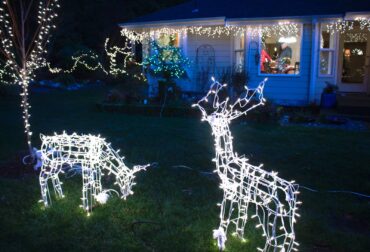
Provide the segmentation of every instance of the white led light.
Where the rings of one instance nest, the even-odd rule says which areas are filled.
[[[41,157],[42,165],[39,177],[42,199],[46,207],[51,203],[48,181],[51,180],[55,192],[57,196],[63,198],[64,196],[60,180],[59,179],[59,173],[63,173],[66,168],[71,168],[77,165],[81,166],[83,182],[82,193],[82,201],[83,207],[87,212],[91,212],[93,199],[102,204],[105,204],[109,197],[108,190],[103,190],[101,179],[103,175],[102,171],[105,170],[114,175],[116,180],[115,184],[119,186],[122,198],[127,199],[125,198],[133,193],[131,189],[134,184],[135,173],[145,169],[150,165],[139,166],[135,166],[131,170],[123,163],[123,157],[119,156],[118,151],[115,151],[105,139],[98,136],[88,135],[78,135],[75,133],[71,135],[64,133],[59,135],[47,136],[41,135],[42,144],[41,149]]]
[[[0,1],[0,51],[2,58],[0,62],[0,83],[11,84],[18,83],[21,87],[21,104],[23,115],[24,129],[30,154],[33,154],[31,138],[32,134],[29,120],[31,115],[29,111],[30,107],[29,100],[29,83],[35,75],[35,71],[40,68],[45,66],[46,62],[45,58],[47,51],[47,46],[51,32],[51,27],[56,27],[52,24],[57,16],[55,12],[60,7],[57,0],[38,0],[38,10],[32,15],[29,15],[34,3],[33,1],[21,1],[19,10],[15,9],[18,4],[10,4],[11,1]],[[38,26],[33,29],[36,32],[32,33],[28,29],[28,18],[34,15],[37,18]]]
[[[356,21],[359,25],[360,30],[366,30],[370,31],[370,19],[365,17],[357,17],[353,20],[344,20],[340,19],[334,22],[327,24],[327,28],[330,33],[332,34],[336,33],[340,33],[342,34],[348,31],[354,30],[356,23],[355,23]]]
[[[91,71],[95,71],[100,70],[105,74],[114,76],[123,75],[130,76],[139,80],[146,81],[146,76],[142,73],[130,73],[127,69],[129,64],[132,68],[132,66],[142,66],[142,64],[135,61],[134,59],[135,55],[131,43],[125,42],[123,47],[115,46],[108,46],[109,42],[109,39],[106,39],[104,45],[105,53],[109,60],[108,66],[104,66],[101,62],[98,55],[91,51],[87,53],[83,53],[77,56],[73,56],[72,59],[73,65],[68,69],[64,69],[55,67],[51,67],[51,65],[48,61],[46,64],[50,72],[54,74],[63,73],[70,74],[77,70],[79,66],[81,66]],[[122,66],[119,66],[117,63],[118,56],[123,62]]]
[[[152,39],[157,34],[180,34],[185,35],[190,34],[209,37],[214,38],[218,38],[222,36],[235,36],[246,33],[250,37],[256,37],[262,34],[265,36],[269,37],[273,35],[286,36],[294,36],[298,34],[299,30],[299,25],[295,23],[283,22],[279,22],[281,23],[270,25],[248,26],[238,26],[234,25],[220,26],[190,26],[177,28],[171,27],[165,27],[144,29],[140,31],[138,31],[126,28],[122,28],[121,32],[122,36],[126,36],[129,40],[137,42],[141,42],[145,40]]]
[[[225,86],[215,81],[206,96],[193,106],[199,108],[202,113],[202,119],[210,124],[215,141],[216,158],[214,160],[216,164],[216,171],[221,180],[220,187],[224,191],[224,196],[221,205],[219,228],[213,231],[213,236],[218,242],[218,246],[222,251],[225,247],[229,223],[235,224],[235,230],[238,237],[243,239],[245,227],[249,214],[253,211],[251,218],[257,218],[259,223],[256,228],[262,229],[262,236],[266,238],[265,247],[259,251],[290,251],[298,245],[295,241],[294,225],[297,215],[297,194],[298,186],[277,176],[277,172],[269,172],[262,169],[262,165],[256,166],[248,163],[248,159],[235,153],[233,149],[232,136],[229,127],[232,120],[244,115],[256,107],[264,104],[263,89],[267,78],[254,89],[247,89],[244,95],[231,104],[230,99],[221,99],[221,93]]]

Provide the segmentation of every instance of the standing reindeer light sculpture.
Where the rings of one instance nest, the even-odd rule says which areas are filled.
[[[39,178],[41,189],[42,200],[46,208],[51,202],[48,181],[51,180],[55,192],[58,197],[63,198],[64,196],[59,176],[60,173],[64,173],[65,169],[71,168],[75,166],[80,166],[83,180],[82,195],[82,207],[86,210],[89,216],[94,200],[102,204],[106,203],[109,196],[108,192],[113,190],[103,190],[101,179],[103,175],[102,170],[108,170],[108,175],[113,174],[116,180],[115,184],[119,186],[122,198],[124,199],[128,196],[133,193],[131,189],[134,184],[135,174],[141,170],[145,170],[149,165],[139,166],[135,166],[130,170],[124,163],[122,158],[105,140],[99,136],[89,135],[78,135],[74,133],[71,135],[64,133],[63,134],[48,136],[41,135],[42,144],[40,152],[41,162],[42,163]]]
[[[224,251],[229,224],[235,225],[235,234],[243,240],[245,227],[250,213],[252,218],[257,218],[258,223],[255,228],[262,228],[262,236],[266,237],[266,242],[264,248],[258,248],[259,251],[287,251],[296,250],[299,245],[295,240],[294,225],[297,216],[297,205],[301,203],[297,201],[298,187],[293,181],[289,182],[277,176],[277,172],[269,172],[262,169],[262,165],[258,166],[251,165],[246,157],[240,156],[233,151],[233,139],[229,127],[231,121],[246,114],[253,109],[264,104],[263,91],[266,79],[258,85],[257,89],[246,89],[244,95],[233,102],[227,97],[223,100],[221,92],[225,90],[227,84],[221,84],[212,79],[214,82],[206,96],[193,106],[199,108],[202,114],[202,121],[206,121],[210,124],[215,141],[216,158],[212,161],[216,162],[216,171],[221,181],[220,188],[225,192],[220,207],[220,223],[219,228],[213,231],[213,236],[217,240],[219,249]]]

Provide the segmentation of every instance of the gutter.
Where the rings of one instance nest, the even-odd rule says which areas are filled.
[[[282,22],[286,21],[289,22],[300,21],[304,21],[311,22],[313,15],[309,15],[305,16],[293,16],[267,17],[245,18],[226,18],[225,16],[219,17],[195,18],[184,19],[166,20],[155,21],[135,22],[130,22],[117,24],[122,28],[155,28],[167,26],[188,26],[193,25],[210,26],[215,25],[221,26],[251,24],[271,24],[271,21]],[[347,17],[348,14],[332,14],[330,15],[324,15],[314,16],[315,18],[324,19],[331,19],[342,18]]]
[[[226,20],[227,24],[232,25],[239,24],[271,24],[271,21],[276,21],[277,23],[287,21],[307,21],[312,22],[310,21],[314,18],[321,19],[334,19],[341,18],[345,15],[341,14],[332,14],[328,15],[318,15],[320,16],[315,15],[295,16],[286,16],[266,17],[244,18],[227,18]]]
[[[153,28],[167,26],[185,26],[197,24],[203,26],[220,25],[224,26],[226,23],[226,17],[211,17],[209,18],[199,18],[185,19],[167,20],[157,21],[137,22],[133,22],[123,23],[117,24],[122,28]]]

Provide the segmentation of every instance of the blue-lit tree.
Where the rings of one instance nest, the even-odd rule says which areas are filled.
[[[176,37],[171,35],[166,38],[169,40],[164,43],[154,40],[150,42],[151,51],[150,55],[143,60],[143,64],[147,71],[153,76],[160,78],[161,80],[158,81],[159,87],[159,96],[160,100],[163,100],[163,105],[166,101],[167,95],[170,89],[174,94],[178,88],[175,82],[176,79],[183,79],[188,77],[187,74],[186,69],[190,64],[190,60],[183,55],[181,48],[175,46]]]
[[[144,59],[143,65],[147,67],[152,75],[162,78],[169,82],[173,81],[175,79],[187,78],[186,67],[190,65],[190,60],[183,56],[181,48],[175,46],[175,40],[176,40],[174,36],[169,36],[169,43],[166,45],[162,45],[155,40],[151,41],[151,55]]]

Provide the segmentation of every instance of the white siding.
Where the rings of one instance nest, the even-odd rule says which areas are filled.
[[[232,37],[228,36],[224,36],[213,38],[209,37],[205,35],[201,36],[200,35],[188,34],[181,47],[183,48],[185,54],[191,61],[191,65],[187,71],[190,81],[177,81],[178,83],[184,91],[201,91],[197,84],[198,67],[196,63],[196,56],[197,50],[200,46],[205,45],[211,45],[215,52],[215,64],[216,72],[222,68],[228,67],[232,67]]]
[[[259,63],[256,64],[255,58],[258,51],[258,38],[251,38],[247,36],[245,52],[246,52],[246,70],[249,75],[249,81],[248,85],[251,87],[255,86],[266,77],[270,78],[265,87],[265,95],[268,100],[277,104],[299,106],[304,105],[308,105],[309,101],[309,91],[311,64],[312,25],[309,23],[303,25],[300,62],[300,75],[288,75],[284,76],[264,75],[259,74],[258,69]],[[183,91],[201,91],[199,85],[197,85],[197,78],[198,68],[196,64],[196,52],[198,47],[207,44],[212,46],[215,51],[215,65],[216,71],[222,68],[231,67],[233,64],[233,36],[224,36],[213,38],[212,37],[189,34],[181,39],[180,45],[184,53],[191,61],[191,65],[187,70],[190,80],[176,80]],[[319,97],[325,80],[323,79],[317,82],[316,87],[317,92],[316,96]]]

